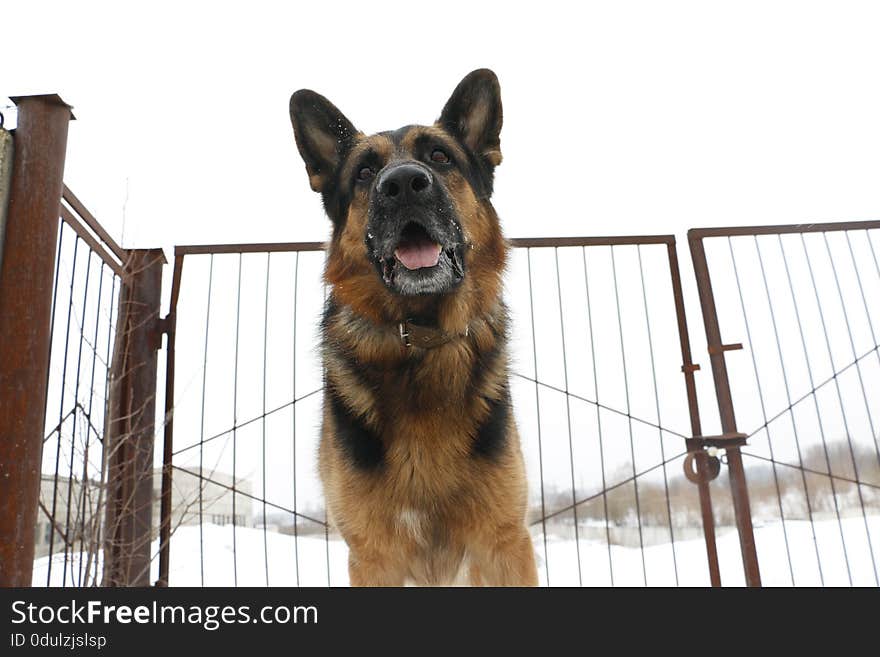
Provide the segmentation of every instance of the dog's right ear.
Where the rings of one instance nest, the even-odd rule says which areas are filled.
[[[298,149],[306,165],[311,187],[315,192],[324,192],[348,152],[354,144],[358,132],[353,125],[331,102],[321,95],[308,89],[302,89],[292,95],[290,101],[290,116]]]

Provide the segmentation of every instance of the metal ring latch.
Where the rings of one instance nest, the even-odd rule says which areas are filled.
[[[693,452],[689,452],[685,458],[683,465],[684,472],[687,479],[693,483],[697,484],[702,483],[702,480],[696,459],[697,453]],[[706,454],[707,471],[706,483],[717,478],[720,473],[721,465],[718,457]]]

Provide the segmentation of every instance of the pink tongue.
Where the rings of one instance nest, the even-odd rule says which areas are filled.
[[[439,263],[440,247],[437,243],[426,240],[415,240],[401,243],[395,251],[395,255],[400,262],[409,270],[435,266]]]

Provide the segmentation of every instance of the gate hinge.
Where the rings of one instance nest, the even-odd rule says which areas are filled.
[[[156,325],[156,330],[159,335],[168,334],[171,328],[172,315],[170,314],[162,318],[158,318]]]
[[[171,329],[173,316],[170,314],[165,317],[160,317],[156,319],[152,334],[153,346],[156,351],[161,348],[163,335],[168,335]]]

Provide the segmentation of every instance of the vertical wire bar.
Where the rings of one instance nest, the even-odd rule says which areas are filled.
[[[62,254],[63,237],[65,230],[65,221],[60,221],[58,242],[57,247],[53,291],[53,296],[49,326],[52,338],[54,338],[55,316],[59,278],[59,273]],[[50,339],[49,352],[49,361],[50,365],[47,369],[47,375],[46,380],[49,381],[51,371],[51,367],[54,339]]]
[[[857,354],[846,305],[844,301],[836,267],[830,249],[827,238],[827,233],[823,233],[823,238],[831,266],[844,317],[852,353],[865,407],[871,433],[873,440],[877,435],[873,415],[868,401],[858,354]],[[866,301],[862,290],[862,295],[874,345],[877,344]],[[861,282],[850,244],[850,251],[860,290],[861,290]],[[878,466],[880,464],[880,449],[877,453]],[[849,239],[845,232],[848,244]],[[854,462],[855,466],[855,455],[853,455]],[[880,360],[880,352],[877,359]],[[857,475],[856,479],[860,479]]]
[[[832,470],[825,431],[816,393],[816,388],[801,319],[793,288],[793,283],[784,244],[780,236],[777,236],[782,254],[784,266],[797,321],[804,359],[806,364],[815,413],[817,417],[825,461],[828,472],[829,484],[831,488],[836,516],[850,584],[852,581],[841,516],[838,501],[834,475]],[[817,295],[817,305],[821,315],[821,305]],[[834,370],[833,362],[829,349],[829,359]],[[803,462],[799,464],[803,469]]]
[[[823,231],[822,236],[826,248],[843,314],[854,361],[871,432],[872,438],[877,435],[870,407],[867,398],[858,355],[857,355],[848,314],[837,272],[827,239],[827,233]],[[874,574],[875,584],[880,585],[880,578],[878,574],[870,530],[865,512],[861,483],[856,486],[863,513],[867,540]],[[856,480],[861,481],[858,465],[851,437],[847,429],[848,442]],[[878,454],[878,463],[880,463],[880,454]],[[835,377],[835,383],[839,385],[838,381]]]
[[[115,332],[114,312],[117,308],[116,299],[116,284],[119,276],[113,271],[110,301],[110,306],[108,320],[107,345],[104,366],[104,396],[102,408],[101,433],[105,432],[107,411],[109,403],[109,373],[111,358],[113,336]],[[102,545],[102,539],[103,531],[101,505],[101,492],[99,491],[99,502],[96,506],[93,522],[93,527],[91,531],[95,537],[94,545],[96,550],[95,559],[95,574],[92,586],[97,586],[98,574],[100,570],[97,563],[97,546]],[[102,449],[100,483],[102,487],[106,481],[105,472],[106,462],[104,457],[107,451]],[[102,435],[99,440],[104,444],[104,436]],[[88,580],[88,566],[85,573]]]
[[[550,586],[549,569],[549,555],[546,526],[546,512],[544,490],[543,452],[542,447],[540,410],[538,380],[538,372],[533,295],[533,290],[531,268],[531,247],[526,248],[527,259],[531,326],[535,379],[535,394],[539,456],[539,464],[541,499],[541,520],[544,549],[544,559],[545,573],[548,587]]]
[[[647,586],[647,571],[644,550],[643,532],[641,518],[638,484],[638,478],[636,470],[634,444],[627,369],[626,364],[626,352],[622,327],[618,286],[616,271],[616,262],[614,252],[614,246],[610,246],[612,269],[619,333],[621,346],[622,366],[625,388],[626,410],[631,450],[631,460],[639,536],[640,550],[644,584]]]
[[[874,347],[874,351],[880,366],[880,349],[878,349],[878,341],[873,322],[871,318],[858,265],[853,250],[849,235],[849,231],[844,231],[851,259],[858,283],[860,294],[872,337],[872,343]],[[874,430],[872,425],[873,440],[878,461],[878,465],[880,465],[880,445],[878,442],[880,435]],[[880,266],[878,266],[878,275],[880,275]],[[862,389],[864,396],[865,390],[863,384]],[[875,259],[875,265],[877,264]]]
[[[262,501],[264,558],[266,586],[269,587],[268,542],[266,493],[267,495],[266,476],[267,472],[266,467],[266,383],[267,357],[268,310],[269,298],[269,281],[271,258],[271,253],[267,253],[264,310],[264,347],[263,351],[262,430]]]
[[[296,251],[295,256],[293,291],[293,333],[292,340],[293,344],[292,351],[293,360],[292,367],[292,396],[293,400],[292,409],[292,438],[293,442],[292,455],[292,474],[294,522],[294,552],[296,585],[300,586],[299,558],[298,549],[298,519],[299,521],[297,502],[296,451],[296,351],[297,313],[298,272],[299,262],[299,251]]]
[[[642,295],[648,341],[658,427],[658,435],[661,451],[663,478],[667,515],[669,523],[669,531],[673,560],[673,567],[676,587],[679,583],[672,515],[664,444],[661,413],[660,408],[652,334],[650,324],[641,248],[640,243],[637,248]]]
[[[879,260],[873,245],[873,241],[872,234],[868,229],[865,230],[867,242],[869,246],[871,252],[878,278],[880,278],[880,260]]]
[[[794,405],[792,401],[788,375],[784,362],[774,309],[769,290],[769,286],[761,248],[756,235],[753,238],[758,256],[760,269],[764,288],[770,312],[776,346],[785,388],[788,412],[798,455],[799,470],[801,469],[805,497],[807,505],[817,562],[820,574],[820,580],[824,586],[824,578],[821,565],[821,560],[815,531],[815,527],[810,500],[810,495],[805,474],[797,424],[794,413]],[[799,314],[793,288],[789,278],[790,292],[793,304],[799,323]],[[770,441],[769,426],[767,426],[768,438],[768,445]],[[781,247],[781,236],[777,235]],[[821,421],[817,408],[817,418]],[[756,368],[756,380],[758,376]],[[838,523],[840,518],[838,513]],[[794,574],[792,570],[792,579]],[[775,462],[773,466],[775,470]],[[764,418],[766,424],[767,420]]]
[[[75,278],[77,249],[81,238],[77,237],[74,243],[73,260],[71,271],[70,290],[67,319],[65,327],[65,340],[59,409],[58,439],[56,450],[52,508],[51,518],[49,519],[50,527],[50,535],[49,556],[47,572],[47,586],[51,585],[51,573],[54,556],[55,519],[57,508],[59,465],[61,453],[61,442],[63,430],[64,412],[64,404],[68,358],[69,336],[71,316],[73,301],[73,290]],[[62,579],[62,587],[64,582]]]
[[[242,253],[239,253],[237,289],[236,300],[236,316],[235,339],[233,407],[233,427],[232,436],[233,440],[232,459],[233,479],[232,502],[233,532],[233,550],[234,586],[238,587],[237,568],[237,517],[236,512],[237,482],[237,435],[238,417],[237,412],[239,351],[240,323],[241,282],[242,268]]]
[[[570,405],[570,398],[567,371],[567,354],[565,346],[565,340],[564,321],[562,307],[561,282],[558,255],[558,247],[554,247],[554,252],[559,309],[560,328],[563,359],[564,383],[567,422],[570,457],[570,467],[572,495],[571,495],[574,520],[576,550],[578,567],[578,578],[579,586],[583,586],[581,563],[579,533],[579,524],[577,508],[574,459]],[[537,380],[537,370],[535,379]]]
[[[801,242],[807,264],[825,339],[826,345],[833,372],[837,370],[834,361],[823,310],[817,287],[810,257],[806,247],[804,236],[801,234]],[[853,453],[850,435],[849,423],[838,378],[835,373],[834,379],[837,396],[853,463],[855,468],[855,459]],[[870,546],[870,535],[860,486],[856,485],[868,540]],[[826,451],[826,457],[828,464],[830,481],[833,482],[834,476]],[[852,577],[848,559],[846,563],[849,582],[852,586]],[[842,536],[843,546],[845,557],[847,553],[845,540]],[[857,467],[855,473],[855,478],[859,480]],[[875,580],[877,575],[875,564],[874,568]],[[871,555],[873,564],[873,550]]]
[[[327,573],[327,586],[331,586],[330,560],[329,545],[329,517],[325,501],[324,516],[325,554]],[[323,300],[326,308],[326,305],[328,294],[326,282],[324,282],[322,288]],[[322,385],[326,385],[326,370],[325,367],[322,371]],[[324,251],[325,267],[326,272],[326,251]]]
[[[53,288],[53,296],[50,319],[49,364],[47,371],[46,381],[48,382],[50,377],[54,344],[55,326],[55,315],[59,282],[59,275],[62,252],[63,238],[65,230],[65,222],[61,221],[59,228],[59,233]],[[54,538],[54,518],[49,518],[50,542],[47,582],[47,586],[50,584],[49,577],[51,573],[52,557],[52,541]],[[60,446],[61,428],[59,425],[58,430],[58,443]],[[42,496],[42,472],[41,475],[40,495]],[[62,400],[63,398],[63,386],[62,388]]]
[[[605,523],[606,543],[608,558],[610,585],[614,587],[613,560],[611,550],[610,529],[608,517],[607,486],[604,459],[604,452],[601,413],[599,401],[599,391],[594,339],[589,281],[587,266],[586,247],[582,246],[582,252],[586,297],[586,305],[590,343],[592,365],[596,403],[597,425],[600,456],[600,466],[602,481],[602,490],[603,508]]]
[[[199,497],[199,532],[200,554],[200,576],[201,586],[205,586],[204,569],[204,532],[203,528],[204,518],[203,498],[204,484],[203,466],[204,456],[205,422],[205,407],[207,363],[212,287],[214,254],[210,254],[208,290],[205,325],[205,337],[203,357],[203,378],[201,396],[201,409],[199,453],[199,479],[198,483]]]
[[[66,586],[66,581],[68,558],[68,550],[70,550],[71,574],[71,584],[76,584],[73,580],[73,559],[75,543],[75,535],[71,536],[71,510],[73,499],[74,473],[74,466],[76,446],[77,409],[82,408],[79,401],[80,376],[82,361],[82,349],[84,338],[85,316],[88,300],[89,280],[92,258],[92,252],[88,249],[84,284],[83,299],[80,326],[80,332],[74,388],[74,400],[70,446],[70,452],[65,530],[67,537],[65,543],[62,579],[62,586]]]
[[[87,422],[85,446],[83,460],[83,473],[80,491],[80,501],[79,505],[81,522],[80,523],[80,551],[77,586],[82,586],[82,574],[85,532],[85,521],[86,487],[88,483],[88,465],[89,447],[91,439],[91,431],[93,427],[92,414],[94,391],[94,379],[97,356],[97,345],[103,290],[103,282],[106,266],[102,260],[99,276],[99,282],[97,307],[95,317],[95,327],[92,345],[92,359],[89,388],[89,396],[88,409],[86,413]]]
[[[783,508],[772,438],[766,410],[763,389],[759,375],[749,319],[746,312],[737,263],[730,236],[727,240],[737,288],[741,311],[744,323],[763,420],[767,433],[771,462],[779,512],[781,521],[791,584],[795,586],[794,570],[792,565],[787,523]],[[813,519],[809,491],[803,466],[799,444],[798,445],[798,457],[810,524],[820,577],[820,582],[824,585],[824,580]],[[772,306],[765,281],[765,288],[772,316]],[[781,350],[779,353],[780,362],[782,362]],[[795,437],[797,441],[796,428]],[[789,405],[791,401],[789,396]]]

